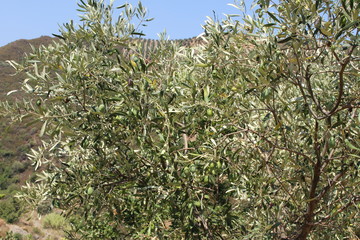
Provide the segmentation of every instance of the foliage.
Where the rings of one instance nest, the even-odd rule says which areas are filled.
[[[9,62],[19,71],[26,71],[28,78],[24,81],[23,88],[34,95],[33,100],[14,106],[3,104],[12,114],[19,112],[18,119],[34,116],[42,122],[40,134],[49,138],[29,155],[37,168],[44,165],[46,169],[35,184],[28,183],[27,193],[20,196],[35,207],[45,201],[51,201],[56,206],[83,217],[83,223],[74,224],[78,231],[73,238],[100,239],[122,238],[139,239],[155,238],[166,239],[341,239],[354,237],[359,226],[355,219],[359,218],[359,157],[360,153],[359,70],[359,3],[351,0],[257,1],[257,9],[254,18],[246,16],[243,24],[231,16],[221,23],[208,18],[202,44],[190,47],[182,47],[172,42],[161,40],[157,50],[145,58],[136,44],[132,44],[131,37],[141,35],[130,21],[137,17],[139,26],[146,22],[146,12],[141,4],[136,8],[123,4],[119,19],[113,20],[112,4],[107,5],[100,1],[80,1],[83,25],[65,24],[61,31],[60,41],[33,51],[24,64]]]
[[[8,232],[5,237],[4,240],[22,240],[23,238],[23,236],[22,235],[18,233]]]
[[[51,213],[53,209],[53,205],[52,205],[51,201],[43,201],[37,206],[36,211],[37,213],[41,215],[45,215]]]
[[[19,165],[23,164],[21,162],[17,162],[13,163],[6,161],[2,161],[1,165],[0,166],[0,190],[3,190],[8,188],[12,183],[17,183],[16,172],[23,169],[22,166]]]
[[[51,213],[45,216],[44,215],[43,222],[43,226],[44,228],[61,229],[65,229],[67,225],[67,223],[65,217],[64,217],[59,214],[55,213]]]
[[[17,221],[21,214],[23,210],[21,202],[16,198],[12,196],[10,196],[3,199],[1,199],[0,202],[0,218],[4,219],[5,221],[9,223],[13,223]]]
[[[39,228],[35,227],[34,227],[32,231],[34,233],[32,234],[43,236],[44,234]]]
[[[13,196],[18,192],[20,187],[17,184],[19,180],[17,174],[24,171],[28,167],[25,163],[17,161],[16,162],[2,161],[0,168],[0,218],[4,219],[9,223],[13,223],[17,221],[22,211],[22,205],[20,201]]]

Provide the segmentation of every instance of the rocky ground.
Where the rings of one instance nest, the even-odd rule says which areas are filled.
[[[59,230],[49,229],[43,227],[42,219],[35,213],[30,213],[20,218],[20,219],[17,223],[13,224],[8,224],[2,219],[0,219],[0,239],[3,239],[6,235],[7,232],[11,232],[15,234],[19,234],[23,236],[23,239],[36,240],[57,240],[64,239],[64,233]]]

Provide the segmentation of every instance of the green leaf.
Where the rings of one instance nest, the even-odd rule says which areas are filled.
[[[280,23],[280,20],[272,13],[268,11],[266,13],[275,21],[279,23]]]
[[[194,65],[197,67],[201,67],[205,68],[211,66],[210,64],[199,63],[199,64]]]
[[[131,35],[140,36],[147,36],[143,33],[139,32],[132,32]]]
[[[281,43],[285,43],[293,39],[293,36],[290,36],[284,39],[279,40],[276,42]]]
[[[322,34],[327,35],[325,36],[330,37],[332,35],[331,31],[329,31],[323,28],[320,29],[320,30]]]
[[[126,7],[128,4],[127,3],[120,6],[116,7],[117,9],[121,9]]]
[[[63,40],[66,40],[63,36],[55,34],[51,34],[54,36]]]
[[[360,151],[360,148],[358,148],[351,143],[347,138],[345,141],[345,142],[348,147],[354,150]]]
[[[335,36],[335,39],[337,39],[347,30],[354,26],[359,24],[360,22],[360,20],[358,20],[353,22],[352,22],[343,27]]]
[[[276,23],[267,23],[269,24],[265,24],[264,27],[270,27],[276,25]]]

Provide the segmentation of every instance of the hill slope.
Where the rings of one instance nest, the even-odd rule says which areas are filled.
[[[12,60],[21,61],[26,53],[31,51],[31,45],[38,47],[41,45],[47,45],[53,42],[54,38],[45,36],[31,40],[18,40],[2,47],[0,47],[0,82],[1,86],[0,91],[0,101],[12,101],[16,98],[21,98],[25,95],[22,93],[13,94],[7,97],[8,92],[15,89],[19,89],[24,78],[23,74],[14,75],[15,71],[10,65],[6,63],[6,60]],[[26,150],[31,146],[27,146],[31,139],[34,132],[32,128],[21,126],[11,127],[8,121],[1,117],[0,120],[0,132],[2,132],[0,139],[0,162],[5,159],[18,160],[24,160]]]
[[[37,136],[37,126],[29,126],[25,123],[19,124],[11,124],[10,119],[0,115],[0,224],[0,239],[3,237],[6,231],[11,230],[19,233],[26,232],[22,227],[14,225],[7,225],[1,218],[5,219],[9,223],[16,223],[22,213],[21,204],[14,198],[14,194],[19,190],[21,185],[32,175],[33,169],[27,159],[26,154],[30,148],[36,145],[38,141]],[[31,45],[37,47],[50,44],[55,38],[44,36],[39,38],[30,40],[18,40],[0,48],[0,101],[6,101],[13,102],[16,98],[20,99],[26,96],[21,92],[7,96],[7,92],[15,89],[19,89],[24,78],[24,74],[15,75],[15,70],[5,61],[10,60],[21,61],[26,53],[31,51]]]

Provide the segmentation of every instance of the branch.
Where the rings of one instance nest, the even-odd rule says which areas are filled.
[[[344,88],[344,73],[346,68],[350,61],[351,57],[352,54],[355,49],[356,45],[353,45],[349,52],[349,56],[343,60],[340,64],[341,64],[341,68],[339,74],[339,92],[338,97],[336,101],[335,106],[328,112],[326,117],[328,117],[332,115],[337,109],[342,99]],[[335,56],[335,57],[337,56],[334,50],[333,53]],[[338,57],[337,58],[338,60]]]
[[[296,83],[293,83],[299,87],[300,91],[305,102],[305,104],[308,108],[313,117],[317,120],[318,120],[322,119],[318,116],[316,114],[311,107],[307,100],[307,96],[306,95],[303,87],[300,81],[296,78]]]
[[[298,155],[302,156],[307,159],[311,161],[312,161],[310,157],[305,154],[301,152],[296,151],[289,148],[279,146],[275,143],[274,143],[264,136],[257,132],[253,130],[249,129],[243,129],[238,131],[224,135],[224,137],[226,137],[230,135],[232,135],[243,132],[250,132],[254,134],[255,134],[260,137],[273,147],[280,150],[284,150],[295,154]]]
[[[344,206],[337,210],[335,213],[331,214],[330,214],[326,216],[322,219],[316,223],[316,225],[320,225],[323,222],[328,220],[332,217],[333,217],[338,214],[344,211],[351,206],[360,201],[360,197],[359,196],[355,196],[352,200],[353,201],[349,201],[349,203],[348,203]]]
[[[298,208],[300,208],[300,205],[295,198],[287,189],[279,177],[279,175],[275,173],[273,168],[272,167],[269,163],[269,161],[274,152],[275,148],[276,147],[273,147],[270,152],[270,154],[264,154],[265,156],[265,163],[272,175],[274,176],[281,186],[282,189],[287,193]],[[260,148],[259,150],[261,151]]]
[[[314,167],[313,174],[313,178],[311,184],[309,197],[307,211],[304,216],[304,220],[299,233],[295,240],[306,240],[306,239],[308,235],[314,227],[313,221],[315,214],[314,212],[319,200],[316,196],[316,189],[319,183],[320,179],[322,162],[321,161],[320,150],[318,144],[318,124],[317,120],[315,124],[314,143],[314,150],[315,152],[317,157],[317,161]]]
[[[310,79],[311,77],[310,70],[310,66],[309,64],[306,68],[306,73],[305,80],[307,85],[307,89],[310,95],[312,100],[313,100],[317,107],[322,113],[326,115],[325,111],[322,108],[320,103],[316,97],[315,96],[313,92],[313,90]]]
[[[339,179],[343,177],[347,171],[347,168],[345,168],[330,181],[327,186],[325,186],[321,192],[316,198],[316,199],[320,200],[333,186],[337,183]]]

